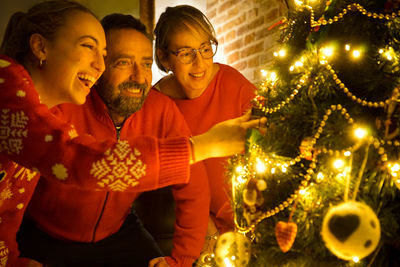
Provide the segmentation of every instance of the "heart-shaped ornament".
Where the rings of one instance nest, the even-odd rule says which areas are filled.
[[[279,221],[276,225],[275,229],[275,233],[278,244],[282,252],[287,253],[285,252],[289,251],[293,244],[295,240],[297,233],[297,224],[293,222],[289,222]]]

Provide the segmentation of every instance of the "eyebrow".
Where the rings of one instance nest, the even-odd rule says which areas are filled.
[[[86,38],[90,38],[91,39],[98,45],[98,41],[95,37],[88,35],[83,35],[85,36],[81,36],[78,40],[81,40]]]
[[[134,56],[133,55],[123,54],[117,54],[119,55],[115,55],[112,59],[112,61],[114,61],[121,58],[134,58]],[[153,60],[153,59],[152,55],[151,57],[144,57],[141,59],[148,60]]]
[[[188,46],[183,46],[177,49],[177,51],[178,51],[182,49],[195,49],[195,48]],[[210,43],[210,41],[206,41],[202,43],[201,42],[200,47],[208,43]]]

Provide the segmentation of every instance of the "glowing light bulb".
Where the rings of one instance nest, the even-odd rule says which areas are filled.
[[[272,81],[276,81],[277,79],[277,74],[275,72],[271,72],[270,74],[270,78]]]
[[[303,66],[303,62],[299,61],[296,61],[295,64],[296,67],[302,67]]]
[[[350,51],[350,45],[348,44],[345,45],[345,50],[348,51]]]
[[[286,55],[286,50],[285,49],[281,49],[278,53],[280,57],[285,57]]]
[[[305,3],[301,0],[294,0],[294,1],[297,6],[301,6]]]
[[[279,56],[279,53],[275,51],[273,54],[276,58],[277,57]]]
[[[234,267],[234,264],[233,266],[229,258],[224,258],[224,262],[226,267]]]
[[[264,163],[262,161],[258,160],[257,159],[256,169],[258,173],[264,173],[266,169],[266,167]]]
[[[231,260],[234,261],[236,260],[236,258],[233,254],[233,256],[231,256]]]
[[[292,66],[294,65],[290,66],[289,70],[292,72],[294,70],[294,66]]]
[[[261,73],[263,77],[267,77],[268,72],[266,70],[262,69],[261,72]]]
[[[336,159],[333,164],[333,166],[337,169],[341,169],[344,165],[344,161],[341,159]]]
[[[357,138],[362,139],[367,135],[367,131],[365,129],[361,128],[356,128],[358,129],[355,129],[354,133]]]
[[[352,54],[354,58],[359,58],[361,56],[361,52],[358,50],[353,50],[353,53]]]
[[[282,172],[285,173],[287,172],[287,170],[286,166],[283,165],[281,168]]]
[[[381,54],[385,51],[383,49],[379,49],[378,53],[379,51],[379,54]]]
[[[305,189],[301,189],[300,191],[299,189],[299,194],[301,195],[305,195],[306,194],[306,190]]]
[[[271,168],[271,172],[273,175],[276,171],[276,170],[273,166],[273,168]]]
[[[322,172],[319,172],[317,175],[317,181],[320,182],[324,179],[324,176]]]
[[[243,172],[243,166],[240,165],[236,167],[236,172],[240,173]]]
[[[351,153],[350,151],[346,151],[345,153],[344,151],[344,156],[348,157],[352,154]]]
[[[334,47],[325,47],[321,49],[322,54],[326,57],[330,57],[332,56],[334,51],[333,48]]]
[[[353,261],[356,263],[358,263],[360,259],[356,256],[354,258],[353,256]]]

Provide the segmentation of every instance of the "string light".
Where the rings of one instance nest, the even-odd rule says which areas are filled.
[[[261,160],[257,159],[257,162],[256,167],[257,173],[264,173],[266,169],[266,166],[265,165]]]
[[[355,136],[359,139],[363,139],[367,134],[367,131],[363,128],[358,128],[357,129],[356,128],[354,132]]]
[[[341,159],[338,159],[334,160],[333,164],[334,168],[338,169],[338,170],[343,168],[344,164],[344,161]]]
[[[278,53],[279,57],[285,57],[286,55],[286,50],[285,49],[281,49],[281,51],[280,49]]]
[[[350,45],[348,44],[345,45],[345,50],[348,51],[350,51]]]
[[[358,263],[360,259],[358,258],[360,257],[353,257],[353,259],[352,260],[356,263]]]
[[[356,59],[360,57],[361,56],[361,52],[358,50],[353,50],[352,54],[355,59],[356,57]]]

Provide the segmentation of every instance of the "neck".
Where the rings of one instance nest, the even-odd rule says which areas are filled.
[[[56,90],[47,90],[47,88],[44,82],[43,76],[42,75],[38,69],[30,66],[26,67],[32,79],[35,89],[38,93],[40,98],[40,102],[43,104],[47,105],[49,109],[57,105],[62,103],[58,97],[51,93],[55,91]]]
[[[122,125],[124,122],[126,118],[126,117],[120,115],[116,113],[109,109],[108,108],[108,112],[115,126],[122,126]]]

